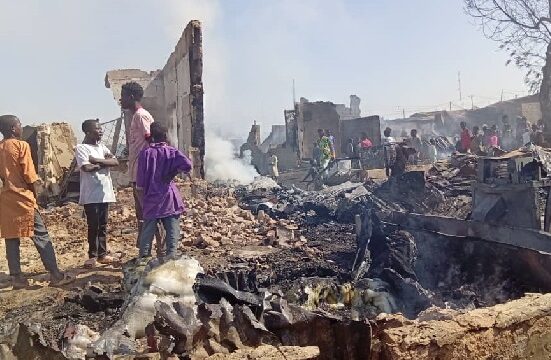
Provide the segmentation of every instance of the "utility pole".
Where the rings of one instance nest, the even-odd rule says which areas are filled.
[[[294,109],[296,102],[295,85],[295,79],[292,79],[292,88],[293,104],[293,109]]]
[[[471,104],[471,110],[474,110],[474,106],[473,97],[475,96],[471,95],[470,94]]]
[[[459,100],[462,101],[462,97],[461,82],[461,78],[460,71],[458,71],[458,86],[459,96]]]

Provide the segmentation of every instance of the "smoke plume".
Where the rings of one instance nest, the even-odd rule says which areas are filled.
[[[236,157],[236,150],[232,143],[212,133],[207,132],[206,137],[206,149],[205,160],[206,176],[208,180],[235,181],[241,184],[250,184],[258,174],[252,165],[244,160]]]

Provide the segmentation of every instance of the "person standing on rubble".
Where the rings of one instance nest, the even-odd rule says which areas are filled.
[[[351,159],[351,167],[356,169],[358,168],[357,163],[358,163],[357,159],[358,155],[356,153],[357,147],[354,143],[354,139],[350,138],[348,138],[347,142],[344,148],[344,153],[346,157]]]
[[[540,147],[543,146],[544,140],[543,132],[537,124],[533,124],[532,127],[532,131],[530,135],[530,142],[535,145]]]
[[[489,152],[490,147],[490,143],[491,131],[489,127],[485,124],[483,124],[482,127],[482,141],[483,147],[485,152]]]
[[[525,133],[530,131],[530,128],[527,119],[523,116],[518,116],[516,120],[516,134],[517,144],[522,147],[522,146],[526,145],[529,141],[524,141],[528,139],[526,139]]]
[[[277,181],[279,177],[278,163],[278,159],[273,150],[270,150],[269,155],[270,153],[270,174],[273,180]]]
[[[507,115],[503,115],[502,118],[502,124],[503,128],[502,135],[502,145],[503,149],[507,151],[511,151],[514,147],[514,142],[511,125],[509,124],[509,120]]]
[[[88,260],[84,263],[84,267],[95,267],[96,263],[105,264],[115,264],[118,260],[109,254],[107,247],[107,228],[109,204],[116,202],[112,181],[109,168],[118,166],[118,162],[111,152],[101,141],[103,135],[103,131],[98,119],[93,119],[82,122],[82,130],[85,135],[83,143],[76,146],[75,154],[77,165],[80,170],[80,194],[79,203],[84,206],[88,229]]]
[[[463,153],[467,153],[469,151],[472,137],[470,132],[468,128],[467,127],[466,122],[462,121],[460,123],[461,132],[460,135],[460,147],[459,152]]]
[[[489,141],[489,145],[492,147],[497,147],[501,145],[499,131],[496,124],[493,124],[490,130]]]
[[[396,141],[391,135],[392,128],[386,127],[383,133],[384,137],[383,138],[383,151],[385,171],[387,177],[390,177],[392,168],[396,159]]]
[[[165,242],[166,246],[166,255],[170,257],[176,254],[180,237],[180,229],[179,220],[185,209],[183,201],[179,191],[173,180],[179,173],[189,173],[192,168],[192,161],[179,150],[167,144],[167,128],[159,123],[152,123],[151,128],[151,144],[140,152],[137,166],[138,170],[136,181],[136,186],[142,193],[143,214],[144,222],[142,232],[139,237],[140,248],[139,253],[140,258],[151,257],[151,246],[158,223],[162,223],[166,234]]]
[[[359,145],[360,149],[359,155],[360,159],[360,163],[363,174],[362,178],[367,179],[368,177],[368,170],[369,154],[370,150],[373,146],[373,144],[369,138],[366,132],[362,132],[361,136],[361,140]]]
[[[336,158],[335,139],[335,138],[332,134],[329,129],[325,129],[325,134],[329,140],[331,145],[331,158],[334,159]]]
[[[122,85],[120,103],[122,110],[129,110],[132,115],[130,126],[127,134],[128,144],[128,171],[132,187],[135,204],[135,209],[138,226],[138,239],[143,229],[143,214],[141,200],[142,195],[136,186],[137,164],[139,155],[141,151],[149,146],[150,132],[150,127],[154,120],[152,116],[141,104],[144,93],[143,87],[139,84],[135,82],[129,82]],[[157,245],[157,252],[162,251],[163,246],[162,241],[162,232],[159,227],[156,233]],[[135,245],[139,248],[139,242]]]
[[[483,148],[483,137],[481,133],[480,135],[480,131],[478,126],[474,126],[473,128],[471,141],[470,146],[470,152],[473,154],[477,155],[481,155],[484,153]]]
[[[317,167],[321,166],[320,165],[321,157],[321,152],[318,141],[314,141],[313,146],[312,155],[312,159]]]
[[[395,178],[405,173],[406,168],[408,159],[415,155],[416,151],[413,147],[408,146],[405,142],[401,142],[395,147],[396,157],[391,169],[391,178]]]
[[[421,140],[417,135],[417,131],[416,129],[412,129],[410,133],[411,137],[409,141],[409,145],[414,149],[415,149],[415,152],[411,154],[412,164],[417,165],[419,160],[420,154],[422,150],[422,144]]]
[[[430,144],[428,148],[428,155],[430,163],[433,164],[437,161],[438,155],[437,149],[436,147],[436,143],[435,139],[431,138],[429,141]]]
[[[353,140],[352,138],[348,138],[347,142],[344,149],[344,154],[349,158],[354,158],[354,145]]]
[[[43,265],[50,274],[50,286],[63,285],[73,281],[74,277],[64,273],[59,270],[53,246],[36,201],[37,196],[40,192],[40,180],[36,173],[29,144],[20,140],[22,133],[21,122],[15,115],[2,115],[0,119],[0,131],[4,138],[0,143],[0,178],[2,182],[2,188],[0,192],[0,236],[5,239],[7,261],[13,289],[21,289],[27,287],[30,282],[22,275],[20,257],[20,237],[30,237],[39,253]]]
[[[318,141],[318,146],[320,150],[320,161],[319,165],[322,170],[326,168],[329,164],[332,158],[334,152],[332,144],[330,139],[326,135],[323,129],[318,129],[319,140]]]

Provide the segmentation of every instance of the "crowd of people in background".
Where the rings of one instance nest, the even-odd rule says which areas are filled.
[[[517,117],[515,131],[511,125],[507,115],[503,115],[502,120],[502,128],[499,129],[497,123],[490,126],[483,124],[481,128],[474,125],[471,132],[464,121],[460,123],[460,134],[459,139],[456,145],[456,150],[461,153],[470,153],[478,155],[484,155],[493,156],[504,152],[531,145],[544,146],[545,142],[543,121],[541,120],[534,124],[530,124],[525,117]]]
[[[150,113],[142,107],[143,88],[134,81],[122,86],[120,103],[122,108],[129,111],[132,117],[128,133],[128,168],[134,195],[137,224],[137,244],[140,262],[150,259],[153,240],[157,236],[157,255],[171,257],[177,254],[180,231],[179,220],[185,209],[182,198],[173,180],[179,173],[189,173],[193,167],[190,159],[179,150],[168,143],[168,128],[154,121]],[[0,177],[2,184],[0,195],[0,236],[6,239],[6,255],[13,288],[20,289],[28,286],[29,282],[22,273],[19,247],[21,237],[30,237],[38,251],[44,267],[49,271],[52,285],[64,285],[74,280],[74,276],[59,270],[53,245],[41,215],[37,201],[38,196],[41,192],[39,179],[36,173],[29,144],[21,140],[22,132],[20,119],[12,115],[2,115],[0,119],[0,132],[4,135],[0,145]],[[84,267],[95,267],[98,263],[118,266],[120,258],[109,252],[107,236],[109,206],[116,201],[110,169],[119,165],[115,155],[101,141],[104,133],[98,119],[90,119],[82,123],[84,139],[75,149],[76,166],[80,171],[80,195],[79,202],[83,207],[87,222],[88,258],[83,260]]]
[[[368,136],[366,132],[362,132],[360,137],[346,139],[342,146],[343,156],[351,160],[351,167],[367,171],[373,158],[373,153],[382,148],[385,172],[388,177],[404,173],[407,164],[418,165],[423,159],[423,163],[435,163],[440,157],[437,141],[442,141],[437,138],[427,138],[421,139],[417,129],[412,129],[408,134],[404,128],[401,132],[401,141],[397,141],[392,135],[392,129],[388,127],[383,131],[382,145],[375,147],[373,141]],[[543,146],[545,142],[543,124],[541,120],[534,124],[530,124],[524,117],[518,117],[515,129],[510,123],[508,117],[504,115],[501,120],[501,130],[497,124],[477,126],[473,126],[472,131],[467,127],[466,121],[460,122],[460,132],[455,145],[455,150],[461,153],[468,153],[492,156],[531,144],[539,146]],[[318,140],[314,142],[312,154],[312,166],[317,173],[323,172],[336,157],[335,144],[335,138],[328,129],[318,129]],[[313,173],[308,175],[313,177]]]

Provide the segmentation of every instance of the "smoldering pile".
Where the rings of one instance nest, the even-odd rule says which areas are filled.
[[[261,346],[266,351],[275,347],[282,356],[273,358],[300,359],[332,359],[365,358],[369,353],[371,330],[368,322],[348,320],[322,313],[308,311],[299,306],[288,303],[281,294],[257,288],[254,272],[219,273],[216,277],[204,275],[198,262],[191,258],[182,257],[164,262],[154,261],[146,265],[135,262],[126,265],[124,283],[131,288],[120,318],[116,323],[87,345],[87,356],[92,358],[104,355],[135,355],[149,353],[207,358],[215,354],[241,353]]]

